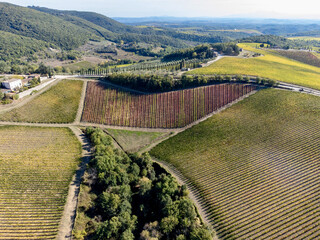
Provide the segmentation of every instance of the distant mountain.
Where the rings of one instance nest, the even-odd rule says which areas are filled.
[[[128,24],[132,26],[139,25],[162,27],[177,29],[178,28],[191,28],[189,27],[204,28],[207,30],[236,29],[248,29],[255,30],[264,34],[270,34],[282,36],[289,36],[293,34],[301,35],[305,32],[320,31],[320,20],[300,19],[276,19],[270,18],[266,19],[262,18],[237,17],[229,18],[209,18],[203,17],[203,18],[173,17],[155,17],[133,18],[128,18],[116,17],[114,19],[122,23]]]
[[[252,25],[252,23],[261,25],[274,24],[302,24],[306,25],[313,24],[320,24],[320,19],[291,19],[263,18],[259,18],[257,13],[254,17],[250,17],[243,15],[236,15],[228,17],[213,18],[211,17],[180,17],[162,16],[140,17],[135,18],[125,17],[114,17],[113,19],[121,23],[128,24],[140,23],[147,22],[159,22],[174,23],[189,22],[198,23],[203,22],[207,23],[242,24],[248,24]]]

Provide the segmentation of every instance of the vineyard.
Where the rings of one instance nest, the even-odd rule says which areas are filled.
[[[107,129],[108,132],[126,152],[128,152],[133,153],[138,151],[141,149],[146,147],[152,143],[163,138],[167,137],[171,133],[152,132],[148,130],[144,132],[138,131],[133,131],[114,129]]]
[[[254,90],[254,86],[247,84],[222,84],[196,88],[156,94],[138,94],[109,88],[101,83],[91,82],[88,84],[82,121],[110,125],[134,127],[157,128],[172,128],[183,127],[195,121],[204,117],[225,105]]]
[[[316,67],[281,56],[270,51],[259,49],[257,49],[251,46],[255,44],[245,43],[237,45],[245,50],[261,54],[261,57],[245,58],[226,57],[206,67],[193,70],[188,72],[188,74],[198,74],[209,75],[213,74],[228,75],[244,75],[257,76],[299,85],[316,89],[320,89],[320,69]]]
[[[152,149],[151,154],[159,159],[174,165],[201,193],[204,203],[207,207],[214,227],[221,239],[258,239],[262,240],[277,239],[320,239],[320,200],[319,195],[320,177],[320,134],[318,130],[320,125],[320,102],[318,97],[296,93],[286,92],[279,90],[270,89],[261,91],[203,122],[169,139]]]
[[[320,67],[320,59],[311,52],[307,51],[288,50],[276,50],[276,54],[277,53],[282,56],[304,63],[308,64],[313,66]]]
[[[0,127],[1,138],[0,141],[1,146],[0,151],[0,239],[55,239],[57,234],[60,220],[64,206],[69,184],[73,175],[79,160],[81,152],[81,146],[77,140],[69,129],[59,128],[13,127],[8,126]]]

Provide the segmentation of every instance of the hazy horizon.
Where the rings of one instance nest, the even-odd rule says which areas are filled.
[[[300,2],[270,0],[267,2],[263,1],[243,0],[240,5],[236,0],[217,0],[213,1],[207,0],[153,0],[152,2],[147,0],[110,0],[106,1],[98,0],[85,1],[81,0],[76,1],[74,0],[67,1],[57,0],[54,2],[50,2],[42,0],[38,1],[33,0],[29,1],[23,0],[8,0],[7,2],[22,6],[37,6],[65,10],[92,11],[111,17],[134,17],[138,18],[145,17],[180,17],[203,18],[256,18],[291,19],[309,19],[320,20],[320,14],[318,10],[320,6],[320,2],[315,2],[311,0],[307,0]]]

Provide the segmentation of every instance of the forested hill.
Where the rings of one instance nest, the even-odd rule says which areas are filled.
[[[76,25],[85,29],[99,36],[111,41],[120,42],[121,40],[127,43],[130,42],[142,42],[154,44],[158,44],[170,46],[179,48],[182,47],[186,47],[187,45],[183,40],[175,38],[177,36],[172,36],[166,31],[157,31],[152,28],[148,28],[142,29],[126,25],[100,14],[92,12],[68,11],[62,10],[58,10],[40,7],[31,6],[31,9],[47,13]]]
[[[65,10],[61,10],[51,9],[43,7],[32,6],[28,8],[30,8],[43,12],[58,16],[62,16],[69,15],[81,18],[110,31],[114,32],[115,33],[123,33],[128,32],[137,33],[137,29],[131,26],[123,24],[103,15],[93,12],[70,11]]]
[[[225,35],[228,33],[221,35],[212,35],[188,33],[179,31],[165,27],[161,28],[146,27],[140,28],[123,24],[119,22],[100,14],[92,12],[67,11],[63,10],[57,10],[32,6],[30,8],[54,15],[79,26],[84,27],[89,22],[95,25],[93,29],[102,28],[103,30],[99,30],[99,34],[106,38],[108,40],[119,42],[122,40],[126,42],[139,42],[152,43],[176,47],[187,47],[186,42],[200,43],[208,43],[227,42],[233,39]],[[113,33],[106,36],[103,31],[108,31]]]
[[[56,45],[64,49],[73,49],[83,44],[91,38],[93,37],[93,34],[87,30],[65,21],[57,17],[31,9],[6,3],[0,3],[0,30],[23,36],[30,37],[38,40],[42,40]]]
[[[49,43],[66,50],[74,49],[82,45],[90,40],[100,40],[104,39],[116,42],[124,41],[125,42],[142,42],[156,44],[160,44],[175,47],[184,47],[188,46],[183,41],[167,35],[157,35],[156,31],[152,30],[148,31],[125,25],[100,14],[90,12],[62,11],[36,7],[29,7],[29,8],[1,2],[0,5],[0,31],[9,32],[21,36],[29,37]]]

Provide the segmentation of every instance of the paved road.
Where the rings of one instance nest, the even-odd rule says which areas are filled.
[[[284,90],[289,90],[302,93],[309,94],[317,96],[320,96],[320,91],[310,88],[298,85],[286,83],[284,82],[279,82],[279,85],[275,88],[286,89]]]
[[[213,59],[215,60],[210,61],[203,65],[203,67],[206,67],[219,60],[223,58],[224,57],[226,56],[220,54],[216,57],[218,58]]]

